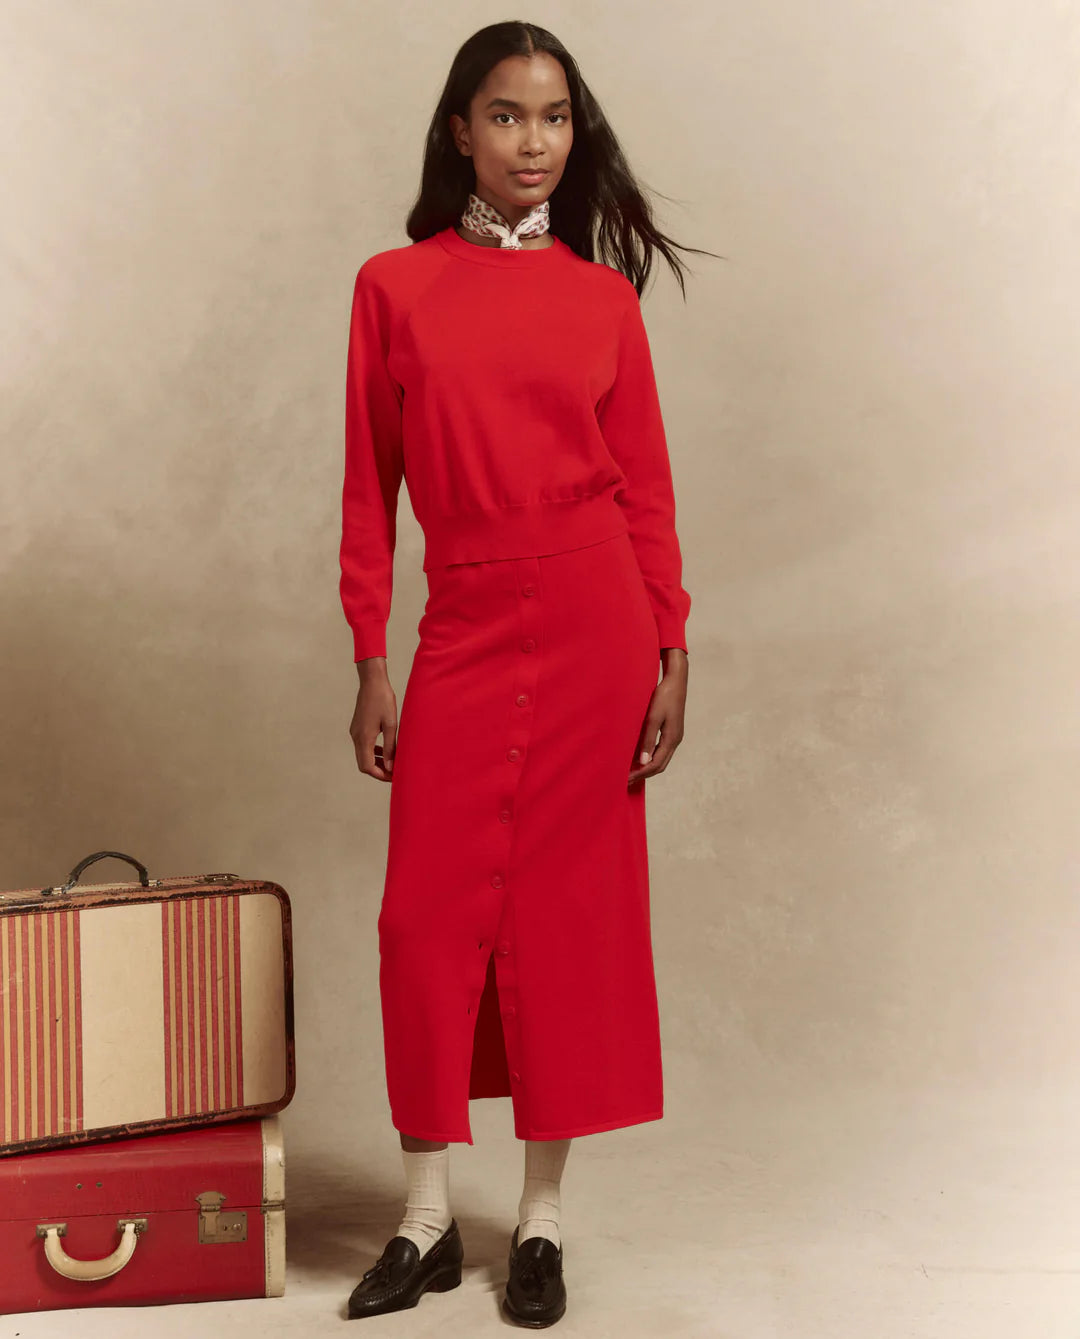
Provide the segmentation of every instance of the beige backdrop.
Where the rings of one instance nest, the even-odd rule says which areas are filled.
[[[671,449],[691,614],[689,703],[683,747],[648,792],[656,957],[665,1045],[667,1115],[661,1124],[580,1141],[563,1186],[582,1252],[589,1194],[592,1233],[632,1213],[623,1249],[649,1256],[660,1202],[711,1269],[759,1202],[748,1169],[772,1168],[778,1207],[796,1181],[805,1213],[843,1180],[877,1229],[888,1217],[872,1156],[904,1182],[894,1160],[928,1110],[956,1110],[954,1171],[968,1162],[971,1112],[999,1120],[1003,1144],[1018,1148],[1017,1188],[1076,1088],[1080,736],[1080,461],[1077,439],[1080,16],[1062,4],[1024,15],[1007,2],[673,4],[556,4],[531,15],[569,44],[655,202],[664,231],[727,258],[691,257],[686,304],[665,267],[644,301]],[[354,272],[369,254],[404,243],[428,119],[456,46],[499,7],[316,3],[8,3],[4,4],[3,173],[2,864],[0,888],[59,881],[84,854],[107,846],[131,852],[159,875],[227,870],[278,881],[291,892],[295,925],[298,1095],[284,1117],[294,1213],[291,1264],[320,1269],[316,1207],[340,1206],[373,1228],[322,1280],[337,1291],[398,1222],[401,1169],[384,1093],[376,934],[390,789],[357,773],[348,732],[356,681],[336,584],[347,324]],[[454,1147],[454,1194],[466,1220],[490,1178],[494,1270],[516,1207],[518,1163],[507,1100],[474,1104],[478,1145]],[[426,593],[420,534],[403,489],[389,666],[400,703]],[[984,1220],[1015,1221],[1013,1204],[974,1201],[936,1243],[943,1268],[995,1268],[967,1236]],[[818,1334],[806,1296],[788,1313],[766,1279],[733,1334]],[[915,1269],[921,1231],[946,1202],[929,1176],[909,1235],[882,1241],[880,1265]],[[1064,1213],[1050,1183],[1004,1257]],[[643,1202],[632,1153],[670,1166]],[[1002,1298],[984,1278],[984,1336]],[[925,1120],[928,1157],[946,1135],[936,1116]],[[678,1333],[715,1334],[703,1310]],[[731,1300],[726,1269],[701,1286]],[[610,1181],[589,1181],[619,1151]]]

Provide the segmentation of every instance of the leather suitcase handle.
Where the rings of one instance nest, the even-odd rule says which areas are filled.
[[[46,1258],[54,1270],[63,1276],[78,1281],[99,1281],[118,1273],[131,1259],[136,1247],[138,1234],[147,1230],[148,1223],[146,1219],[120,1219],[117,1225],[122,1232],[121,1242],[110,1255],[99,1260],[79,1260],[68,1255],[60,1241],[60,1236],[66,1232],[66,1223],[37,1225],[37,1236],[43,1237]]]
[[[126,860],[128,865],[134,865],[143,888],[162,888],[162,878],[151,878],[144,864],[133,856],[127,856],[120,850],[96,850],[92,856],[84,856],[67,877],[67,884],[59,884],[51,888],[40,888],[38,897],[57,897],[70,892],[79,881],[79,875],[90,865],[109,856],[113,856],[118,860]],[[220,884],[237,881],[237,874],[197,874],[193,880],[202,884]]]
[[[145,887],[151,887],[147,868],[133,857],[119,851],[105,850],[89,855],[81,860],[70,873],[67,882],[57,888],[50,887],[41,890],[42,895],[55,893],[67,893],[75,884],[84,870],[90,865],[103,858],[112,857],[123,860],[134,866],[138,873],[141,884]]]

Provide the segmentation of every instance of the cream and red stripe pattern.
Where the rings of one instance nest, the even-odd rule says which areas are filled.
[[[276,895],[254,893],[172,898],[156,901],[0,915],[0,1147],[72,1132],[177,1119],[198,1113],[232,1110],[278,1100],[287,1092],[282,907]]]
[[[235,896],[177,900],[161,904],[165,1055],[165,1111],[169,1117],[243,1106],[243,1057],[239,901]]]
[[[82,1129],[81,1003],[79,911],[65,911],[42,915],[0,917],[0,1144]]]

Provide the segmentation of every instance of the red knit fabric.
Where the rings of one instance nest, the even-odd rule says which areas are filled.
[[[424,570],[458,563],[558,554],[628,532],[656,622],[659,647],[687,648],[685,628],[691,601],[683,585],[671,468],[648,340],[636,291],[620,270],[584,260],[557,238],[546,248],[503,249],[467,242],[450,226],[425,240],[374,254],[359,268],[354,287],[347,364],[340,593],[353,636],[355,660],[386,655],[386,626],[391,606],[397,505],[402,478],[425,539]]]

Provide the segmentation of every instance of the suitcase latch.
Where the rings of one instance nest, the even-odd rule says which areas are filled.
[[[247,1211],[221,1212],[221,1206],[226,1198],[224,1194],[214,1191],[205,1191],[195,1197],[200,1206],[199,1225],[199,1244],[222,1244],[247,1241]]]

